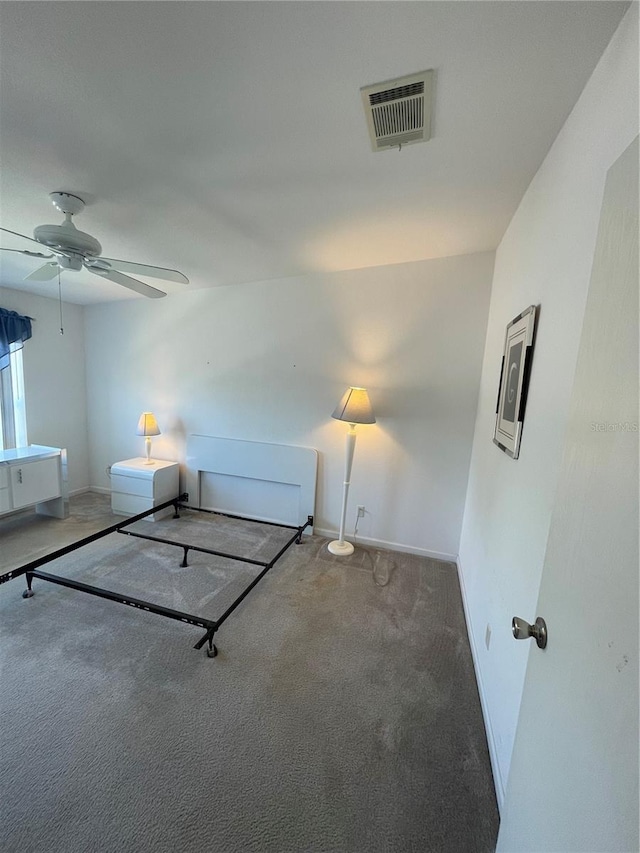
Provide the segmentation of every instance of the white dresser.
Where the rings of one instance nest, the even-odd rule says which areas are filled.
[[[150,509],[154,506],[179,496],[179,463],[157,460],[153,460],[148,464],[146,458],[139,457],[115,463],[111,467],[111,482],[112,512],[119,515],[132,516]],[[173,513],[173,507],[169,507],[159,512],[148,515],[145,520],[156,521]]]
[[[36,510],[40,514],[63,518],[68,516],[68,498],[66,492],[66,451],[59,448],[36,445],[30,445],[26,447],[0,451],[0,515],[35,506]]]

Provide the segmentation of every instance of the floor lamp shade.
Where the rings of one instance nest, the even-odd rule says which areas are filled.
[[[376,422],[371,405],[368,394],[366,389],[357,387],[350,387],[343,396],[336,407],[332,415],[333,418],[355,424],[372,424]]]
[[[145,446],[147,459],[145,464],[152,464],[151,455],[151,436],[157,435],[161,434],[155,415],[151,412],[143,412],[140,417],[136,431],[137,435],[145,436]]]
[[[352,554],[354,550],[353,545],[345,540],[344,535],[347,503],[353,457],[355,448],[356,433],[355,424],[372,424],[376,422],[366,389],[358,387],[349,387],[343,396],[333,412],[332,417],[349,423],[346,445],[345,476],[343,486],[343,496],[339,539],[329,543],[328,550],[335,555],[344,556]]]

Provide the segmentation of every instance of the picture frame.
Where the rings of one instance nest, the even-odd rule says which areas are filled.
[[[514,459],[518,460],[532,363],[536,322],[538,311],[537,306],[532,305],[513,319],[506,327],[505,342],[500,374],[493,441],[502,451]]]

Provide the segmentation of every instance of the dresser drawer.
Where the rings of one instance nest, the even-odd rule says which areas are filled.
[[[119,492],[147,498],[153,498],[154,494],[154,480],[150,477],[137,477],[126,474],[115,473],[112,467],[111,478],[111,486],[112,492]]]
[[[132,516],[146,511],[152,508],[153,504],[149,499],[141,496],[116,492],[112,492],[112,512],[123,515]]]

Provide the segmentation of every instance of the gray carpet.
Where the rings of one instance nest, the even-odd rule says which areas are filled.
[[[323,539],[315,536],[290,549],[217,633],[218,658],[191,649],[203,630],[37,580],[33,599],[23,600],[24,578],[0,586],[1,654],[0,849],[17,853],[101,851],[215,851],[222,853],[309,851],[450,851],[494,851],[498,821],[486,743],[454,565],[427,559],[359,547],[350,559],[331,556]],[[259,569],[192,552],[188,569],[179,569],[182,550],[114,534],[43,569],[215,619]],[[72,501],[72,517],[64,522],[25,515],[0,521],[0,572],[113,522],[104,496],[86,495]],[[260,559],[272,556],[287,537],[274,528],[185,513],[180,521],[140,522],[135,528]]]

